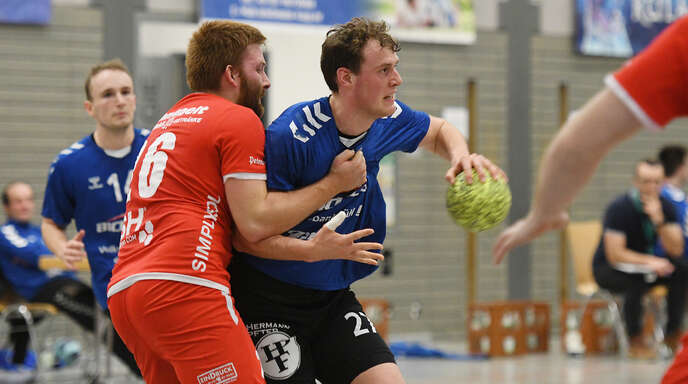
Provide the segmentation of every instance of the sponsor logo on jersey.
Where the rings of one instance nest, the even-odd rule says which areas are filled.
[[[291,326],[287,324],[280,323],[274,322],[262,322],[260,323],[249,323],[245,325],[251,336],[256,338],[265,334],[271,333],[280,330],[290,330]]]
[[[138,235],[139,241],[139,243],[143,243],[145,247],[146,246],[149,245],[153,238],[153,232],[154,228],[152,222],[149,220],[145,222],[143,230],[139,231]]]
[[[222,384],[234,382],[238,379],[238,374],[232,362],[226,364],[201,374],[197,376],[197,380],[199,384]]]
[[[218,205],[222,199],[219,196],[215,197],[208,195],[206,203],[206,214],[204,215],[202,220],[200,234],[198,239],[199,245],[197,245],[192,262],[192,269],[195,271],[205,272],[207,266],[206,263],[209,259],[209,255],[212,245],[213,238],[211,233],[214,228],[218,220],[219,209]]]
[[[347,218],[355,215],[356,216],[360,216],[360,214],[362,210],[362,204],[355,208],[351,208],[343,209],[343,212],[345,212]],[[334,215],[316,215],[312,217],[311,216],[310,221],[318,223],[322,222],[326,222],[330,220],[333,216]]]
[[[99,233],[109,232],[114,233],[121,233],[123,226],[123,222],[124,214],[121,214],[107,220],[108,221],[100,222],[96,223],[96,232]]]
[[[97,247],[100,254],[117,254],[119,249],[120,248],[116,245],[101,245]]]
[[[279,331],[275,331],[262,337],[256,344],[256,349],[258,353],[265,376],[274,380],[284,380],[290,378],[299,368],[301,359],[300,348],[295,336],[290,336],[286,333]]]
[[[120,240],[120,247],[130,243],[138,238],[139,232],[144,222],[144,216],[145,208],[139,208],[136,212],[138,216],[134,216],[131,211],[126,212],[123,218],[121,235]],[[149,228],[151,228],[150,233],[152,240],[152,222]]]
[[[262,160],[258,158],[252,157],[254,156],[249,156],[249,164],[251,165],[255,165],[255,164],[263,166],[265,165],[265,162]]]
[[[193,107],[183,108],[164,114],[158,122],[153,129],[161,128],[165,128],[173,124],[178,123],[200,123],[202,120],[202,118],[187,117],[182,117],[188,115],[201,115],[205,113],[210,108],[207,106],[197,106]]]
[[[103,188],[103,184],[100,181],[100,177],[98,176],[92,176],[94,177],[89,177],[88,180],[90,184],[88,187],[89,190],[93,190]]]

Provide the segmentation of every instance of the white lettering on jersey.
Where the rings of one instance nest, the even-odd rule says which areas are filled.
[[[110,221],[100,222],[96,223],[96,232],[99,233],[107,232],[118,233],[122,233],[123,224],[123,220],[118,220],[116,221]]]
[[[252,157],[254,156],[249,156],[249,163],[250,165],[254,165],[255,164],[264,166],[265,164],[266,163],[262,160],[258,158]]]
[[[118,247],[115,245],[110,245],[104,246],[106,245],[102,245],[98,247],[98,249],[100,254],[104,254],[108,253],[113,254],[117,254],[118,250]]]
[[[206,262],[208,260],[213,238],[211,233],[214,228],[218,218],[219,209],[218,205],[221,201],[220,197],[215,198],[215,197],[208,195],[206,203],[206,213],[203,217],[199,238],[198,237],[199,243],[196,248],[192,262],[192,270],[203,272],[206,270]]]
[[[122,224],[122,231],[120,239],[120,247],[131,242],[137,238],[137,231],[139,231],[142,224],[144,220],[144,214],[145,208],[138,208],[137,215],[136,217],[133,217],[131,211],[126,212],[123,219]],[[135,226],[132,235],[132,226],[136,225]]]
[[[164,114],[158,122],[153,129],[161,128],[165,128],[173,124],[178,123],[200,123],[202,120],[202,118],[185,117],[179,117],[186,115],[201,115],[205,113],[210,108],[207,106],[197,106],[195,107],[183,108]]]

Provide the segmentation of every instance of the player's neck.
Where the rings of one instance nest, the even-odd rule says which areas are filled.
[[[225,87],[221,87],[216,90],[208,90],[198,91],[201,92],[211,94],[221,97],[233,103],[238,104],[239,94],[238,90]]]
[[[96,129],[93,135],[96,144],[101,148],[108,150],[116,150],[124,148],[131,145],[134,139],[134,130],[132,125],[122,129],[110,129],[99,125]]]
[[[370,129],[371,125],[376,119],[364,113],[350,100],[337,93],[333,93],[329,99],[330,105],[335,122],[339,131],[344,134],[353,137],[358,136]]]
[[[676,188],[681,189],[682,189],[684,184],[680,178],[678,177],[670,177],[665,179],[665,183],[670,185]]]

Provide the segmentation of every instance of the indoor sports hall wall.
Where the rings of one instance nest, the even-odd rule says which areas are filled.
[[[0,185],[4,187],[11,180],[27,180],[36,191],[39,215],[49,166],[58,152],[93,130],[93,121],[83,108],[85,75],[92,65],[101,60],[103,53],[101,12],[95,8],[77,7],[54,7],[51,25],[44,26],[23,26],[0,24],[0,125]]]

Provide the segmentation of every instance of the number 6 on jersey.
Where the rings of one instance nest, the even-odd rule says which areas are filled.
[[[166,132],[159,136],[148,148],[142,162],[139,177],[138,190],[141,198],[148,198],[154,195],[162,180],[167,163],[168,155],[163,150],[172,150],[175,148],[176,138],[175,134],[171,132]],[[150,178],[148,177],[150,172]]]

